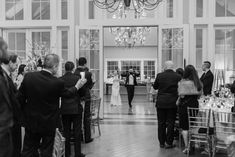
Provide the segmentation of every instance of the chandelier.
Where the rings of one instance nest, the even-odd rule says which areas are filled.
[[[117,46],[119,46],[123,45],[130,48],[135,46],[136,42],[137,43],[141,45],[143,45],[144,44],[146,39],[146,35],[150,32],[150,28],[148,27],[110,27],[110,31],[115,37],[115,42]]]
[[[124,11],[132,9],[135,10],[136,13],[141,13],[145,11],[145,10],[149,11],[153,10],[158,7],[158,5],[164,0],[93,0],[94,4],[99,8],[102,9],[106,9],[108,12],[113,13],[118,10],[123,9]]]

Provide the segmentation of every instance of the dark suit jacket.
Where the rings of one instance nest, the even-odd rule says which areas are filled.
[[[69,98],[65,98],[65,97],[61,99],[61,112],[63,115],[78,114],[82,114],[83,109],[81,105],[80,98],[80,96],[84,96],[85,93],[84,93],[81,88],[78,92],[80,94],[74,95],[75,96]],[[68,72],[59,79],[63,80],[65,83],[65,88],[69,88],[74,87],[77,82],[79,79],[79,77],[70,72]]]
[[[154,84],[153,87],[155,90],[158,90],[158,93],[156,105],[159,108],[176,108],[176,102],[178,98],[178,82],[182,79],[180,78],[182,77],[172,70],[167,70],[163,72],[158,74],[157,76]]]
[[[69,97],[73,96],[77,93],[77,89],[74,87],[66,89],[63,81],[55,77],[48,72],[42,70],[41,72],[37,72],[27,73],[24,78],[19,91],[19,99],[22,106],[26,129],[30,129],[32,132],[50,134],[54,132],[56,128],[60,126],[61,122],[60,123],[60,118],[59,105],[60,97]]]
[[[212,90],[213,82],[214,78],[213,73],[209,70],[206,74],[204,73],[201,77],[200,79],[203,84],[203,91],[204,95],[210,95]]]
[[[139,73],[135,73],[135,72],[132,74],[131,74],[128,72],[126,73],[121,74],[122,77],[126,77],[125,85],[126,87],[129,83],[129,76],[132,75],[133,75],[134,81],[134,86],[137,86],[137,79],[135,79],[141,75]]]
[[[1,67],[0,68],[0,133],[7,131],[13,126],[13,111],[12,104],[10,99],[9,84],[7,80],[7,79],[6,75]]]
[[[81,77],[80,73],[83,72],[85,72],[85,77],[87,80],[86,84],[82,87],[82,90],[85,91],[85,99],[90,99],[91,95],[90,96],[90,91],[93,87],[94,84],[92,80],[92,74],[93,73],[89,72],[89,69],[84,67],[79,67],[75,70],[74,74],[78,76],[80,79]]]

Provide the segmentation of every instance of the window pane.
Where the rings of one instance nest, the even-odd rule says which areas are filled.
[[[14,3],[10,3],[6,1],[6,7],[5,5],[6,13],[6,20],[14,20],[15,14],[14,5],[15,7]]]
[[[203,30],[201,29],[196,29],[196,48],[202,48],[202,44],[203,40],[202,42]]]
[[[61,5],[61,13],[62,19],[68,19],[68,4],[67,0],[62,0]]]
[[[16,48],[15,43],[16,39],[15,38],[15,33],[8,33],[8,40],[9,50],[15,50],[15,46]]]
[[[163,48],[172,48],[172,29],[163,29],[162,32],[162,42]]]
[[[68,50],[62,50],[62,56],[63,62],[66,62],[68,59]]]
[[[202,59],[203,55],[202,57],[203,52],[202,54],[203,50],[201,48],[197,48],[196,51],[196,68],[201,68],[202,64]]]
[[[33,2],[32,5],[32,19],[35,20],[39,20],[40,18],[40,2]]]
[[[224,69],[224,61],[225,45],[225,31],[223,30],[216,30],[215,33],[215,69]]]
[[[224,17],[225,15],[225,0],[216,0],[216,17]]]
[[[62,31],[62,49],[68,49],[68,31]]]
[[[173,0],[167,0],[167,16],[168,18],[172,18],[173,16]]]
[[[50,32],[42,32],[42,43],[48,48],[50,48]]]
[[[93,1],[89,1],[89,19],[94,19],[94,9],[95,9]]]
[[[26,41],[25,37],[25,33],[17,33],[16,36],[17,50],[23,50],[27,49],[25,48],[26,44],[25,39]]]
[[[162,53],[162,67],[164,67],[165,62],[169,60],[172,60],[172,50],[170,49],[168,50],[163,50]]]
[[[227,15],[225,16],[235,16],[235,0],[227,0],[227,10],[226,8]]]
[[[179,28],[174,28],[173,31],[173,48],[178,48],[176,49],[181,48],[179,49],[183,48],[183,29]]]
[[[196,17],[203,17],[203,0],[197,0],[196,3],[196,8],[197,6],[196,11]]]
[[[41,2],[41,19],[45,20],[49,20],[50,18],[50,2]]]
[[[182,68],[183,66],[183,50],[181,49],[175,49],[177,50],[173,50],[173,62],[177,69],[178,68]]]

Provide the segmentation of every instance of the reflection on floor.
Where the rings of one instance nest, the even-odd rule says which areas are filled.
[[[105,115],[105,118],[102,122],[101,128],[102,132],[102,136],[97,138],[97,130],[94,137],[96,137],[93,143],[84,145],[82,149],[85,154],[89,157],[173,157],[180,157],[185,156],[178,147],[171,150],[160,149],[159,144],[157,138],[157,122],[156,117],[155,104],[148,102],[146,96],[136,96],[133,104],[134,106],[132,111],[129,112],[127,102],[124,97],[123,106],[114,107],[110,106],[109,101],[110,98],[107,95],[105,98],[105,107],[104,111]],[[191,156],[193,157],[202,157],[204,156],[199,153]],[[222,157],[220,154],[218,157]]]

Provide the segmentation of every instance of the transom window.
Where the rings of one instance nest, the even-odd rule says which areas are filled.
[[[24,7],[23,0],[6,0],[5,2],[5,6],[6,20],[23,20],[24,12]]]
[[[61,17],[64,21],[64,19],[68,19],[68,0],[61,0]]]
[[[50,18],[50,0],[32,0],[32,19],[35,20],[49,20]]]
[[[235,16],[235,1],[233,0],[216,0],[216,12],[215,10],[216,17],[231,17]]]

